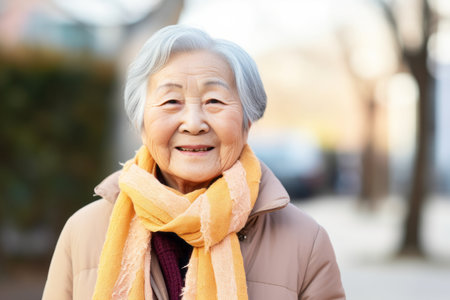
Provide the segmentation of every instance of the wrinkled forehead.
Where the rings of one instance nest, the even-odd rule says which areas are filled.
[[[235,88],[235,79],[234,74],[227,60],[221,55],[212,51],[206,50],[197,50],[193,51],[187,51],[172,53],[165,64],[156,72],[149,76],[149,88],[153,89],[162,84],[176,83],[177,79],[182,81],[189,77],[194,77],[201,81],[215,83],[231,89]],[[171,82],[173,79],[175,82]]]

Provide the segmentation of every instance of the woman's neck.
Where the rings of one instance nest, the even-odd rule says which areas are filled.
[[[177,178],[178,177],[167,175],[169,174],[164,174],[157,166],[156,174],[157,179],[163,184],[172,188],[184,194],[186,194],[201,188],[207,188],[215,179],[211,180],[207,182],[192,182]]]

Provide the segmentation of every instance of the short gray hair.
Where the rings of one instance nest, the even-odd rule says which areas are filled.
[[[171,55],[178,52],[186,52],[198,50],[206,50],[221,55],[228,63],[234,74],[237,90],[241,101],[244,114],[243,121],[244,130],[248,128],[248,123],[256,121],[263,116],[266,106],[267,98],[256,64],[246,51],[236,44],[232,42],[220,39],[214,39],[200,29],[179,25],[171,25],[161,29],[148,39],[137,56],[128,69],[127,79],[124,92],[126,113],[134,127],[140,132],[143,127],[144,110],[147,94],[148,77],[164,67]]]

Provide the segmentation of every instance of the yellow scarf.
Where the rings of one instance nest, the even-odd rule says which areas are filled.
[[[250,148],[246,145],[238,161],[219,178],[206,189],[200,189],[184,195],[162,184],[155,178],[156,164],[145,146],[141,147],[136,156],[125,164],[119,180],[120,192],[112,213],[98,268],[98,275],[93,299],[99,300],[110,299],[153,299],[150,281],[150,244],[151,232],[162,231],[176,233],[194,248],[188,266],[183,294],[183,299],[248,299],[244,266],[237,233],[244,226],[257,198],[261,174],[260,165]]]

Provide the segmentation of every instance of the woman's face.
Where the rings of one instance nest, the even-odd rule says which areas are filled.
[[[246,142],[248,131],[243,129],[243,111],[234,80],[233,73],[226,61],[218,55],[207,51],[193,51],[174,54],[163,68],[149,78],[147,98],[144,115],[144,127],[142,139],[159,167],[166,183],[182,192],[186,193],[198,188],[207,186],[211,181],[233,165],[239,157]]]

